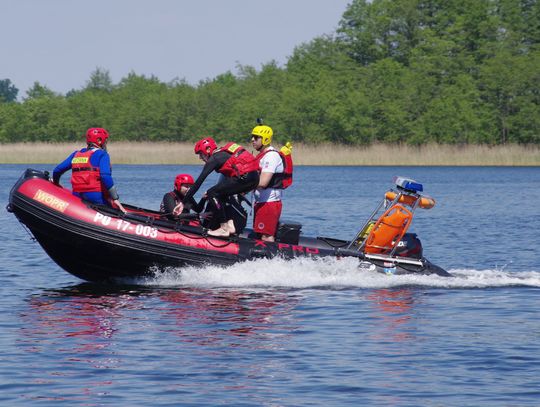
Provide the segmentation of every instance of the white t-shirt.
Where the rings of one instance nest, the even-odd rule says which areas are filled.
[[[275,152],[267,152],[260,161],[261,173],[283,173],[284,169],[283,163],[279,152],[270,146],[268,149]],[[280,201],[282,197],[282,189],[268,188],[263,189],[256,189],[254,195],[255,201],[259,203]]]

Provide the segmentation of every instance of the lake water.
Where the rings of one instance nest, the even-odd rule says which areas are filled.
[[[358,271],[355,261],[271,260],[240,264],[228,269],[213,268],[176,270],[131,285],[111,286],[84,283],[56,266],[12,215],[4,209],[0,212],[2,230],[0,240],[0,405],[171,406],[185,405],[292,406],[310,405],[333,406],[539,406],[540,400],[540,168],[298,167],[295,173],[295,183],[285,194],[283,217],[302,222],[304,235],[351,238],[388,189],[393,175],[409,176],[423,183],[425,192],[438,200],[434,209],[418,211],[411,229],[421,237],[426,257],[455,275],[451,279],[434,276],[391,276]],[[127,166],[117,165],[113,173],[123,202],[157,209],[164,193],[170,189],[176,172],[198,173],[200,166]],[[0,194],[7,205],[9,190],[28,165],[0,165]],[[37,165],[33,168],[52,170],[53,166]]]

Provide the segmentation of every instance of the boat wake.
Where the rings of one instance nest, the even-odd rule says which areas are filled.
[[[416,286],[446,288],[478,288],[515,286],[526,287],[540,287],[540,271],[509,272],[502,268],[489,270],[461,269],[450,269],[451,277],[443,277],[435,275],[385,275],[372,270],[358,268],[358,259],[347,258],[340,260],[326,258],[318,259],[300,258],[290,261],[279,259],[265,259],[240,263],[224,268],[210,265],[202,268],[188,267],[179,269],[171,268],[164,271],[156,271],[153,277],[130,279],[130,283],[147,286],[188,287],[253,288],[257,287],[292,288],[326,288],[335,289],[358,288],[388,288],[408,286]]]

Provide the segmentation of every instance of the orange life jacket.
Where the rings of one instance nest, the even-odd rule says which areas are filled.
[[[99,167],[92,166],[91,161],[91,156],[98,150],[89,149],[84,152],[78,151],[71,160],[72,169],[71,179],[72,189],[75,192],[102,192],[101,176]]]
[[[258,171],[259,167],[259,163],[252,154],[240,145],[230,142],[216,151],[223,151],[227,152],[231,155],[229,158],[217,172],[229,177],[239,177],[247,173],[254,171]]]

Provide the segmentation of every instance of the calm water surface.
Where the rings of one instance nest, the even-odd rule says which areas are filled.
[[[286,192],[283,217],[302,222],[304,235],[351,238],[390,186],[392,175],[406,175],[424,183],[426,193],[438,200],[435,209],[418,212],[411,229],[421,237],[426,257],[453,273],[455,277],[419,276],[390,276],[359,272],[354,261],[269,260],[240,264],[226,270],[215,268],[174,270],[156,277],[114,287],[85,283],[57,267],[11,214],[1,210],[0,263],[0,403],[7,406],[50,405],[118,406],[237,405],[295,406],[300,405],[461,406],[538,406],[540,398],[540,209],[540,168],[422,168],[300,167],[295,174],[295,184]],[[123,201],[157,209],[163,193],[169,190],[176,172],[198,173],[200,166],[114,166],[114,175]],[[27,166],[0,165],[0,195],[7,204],[9,190]],[[52,170],[52,166],[38,165],[34,168]]]

